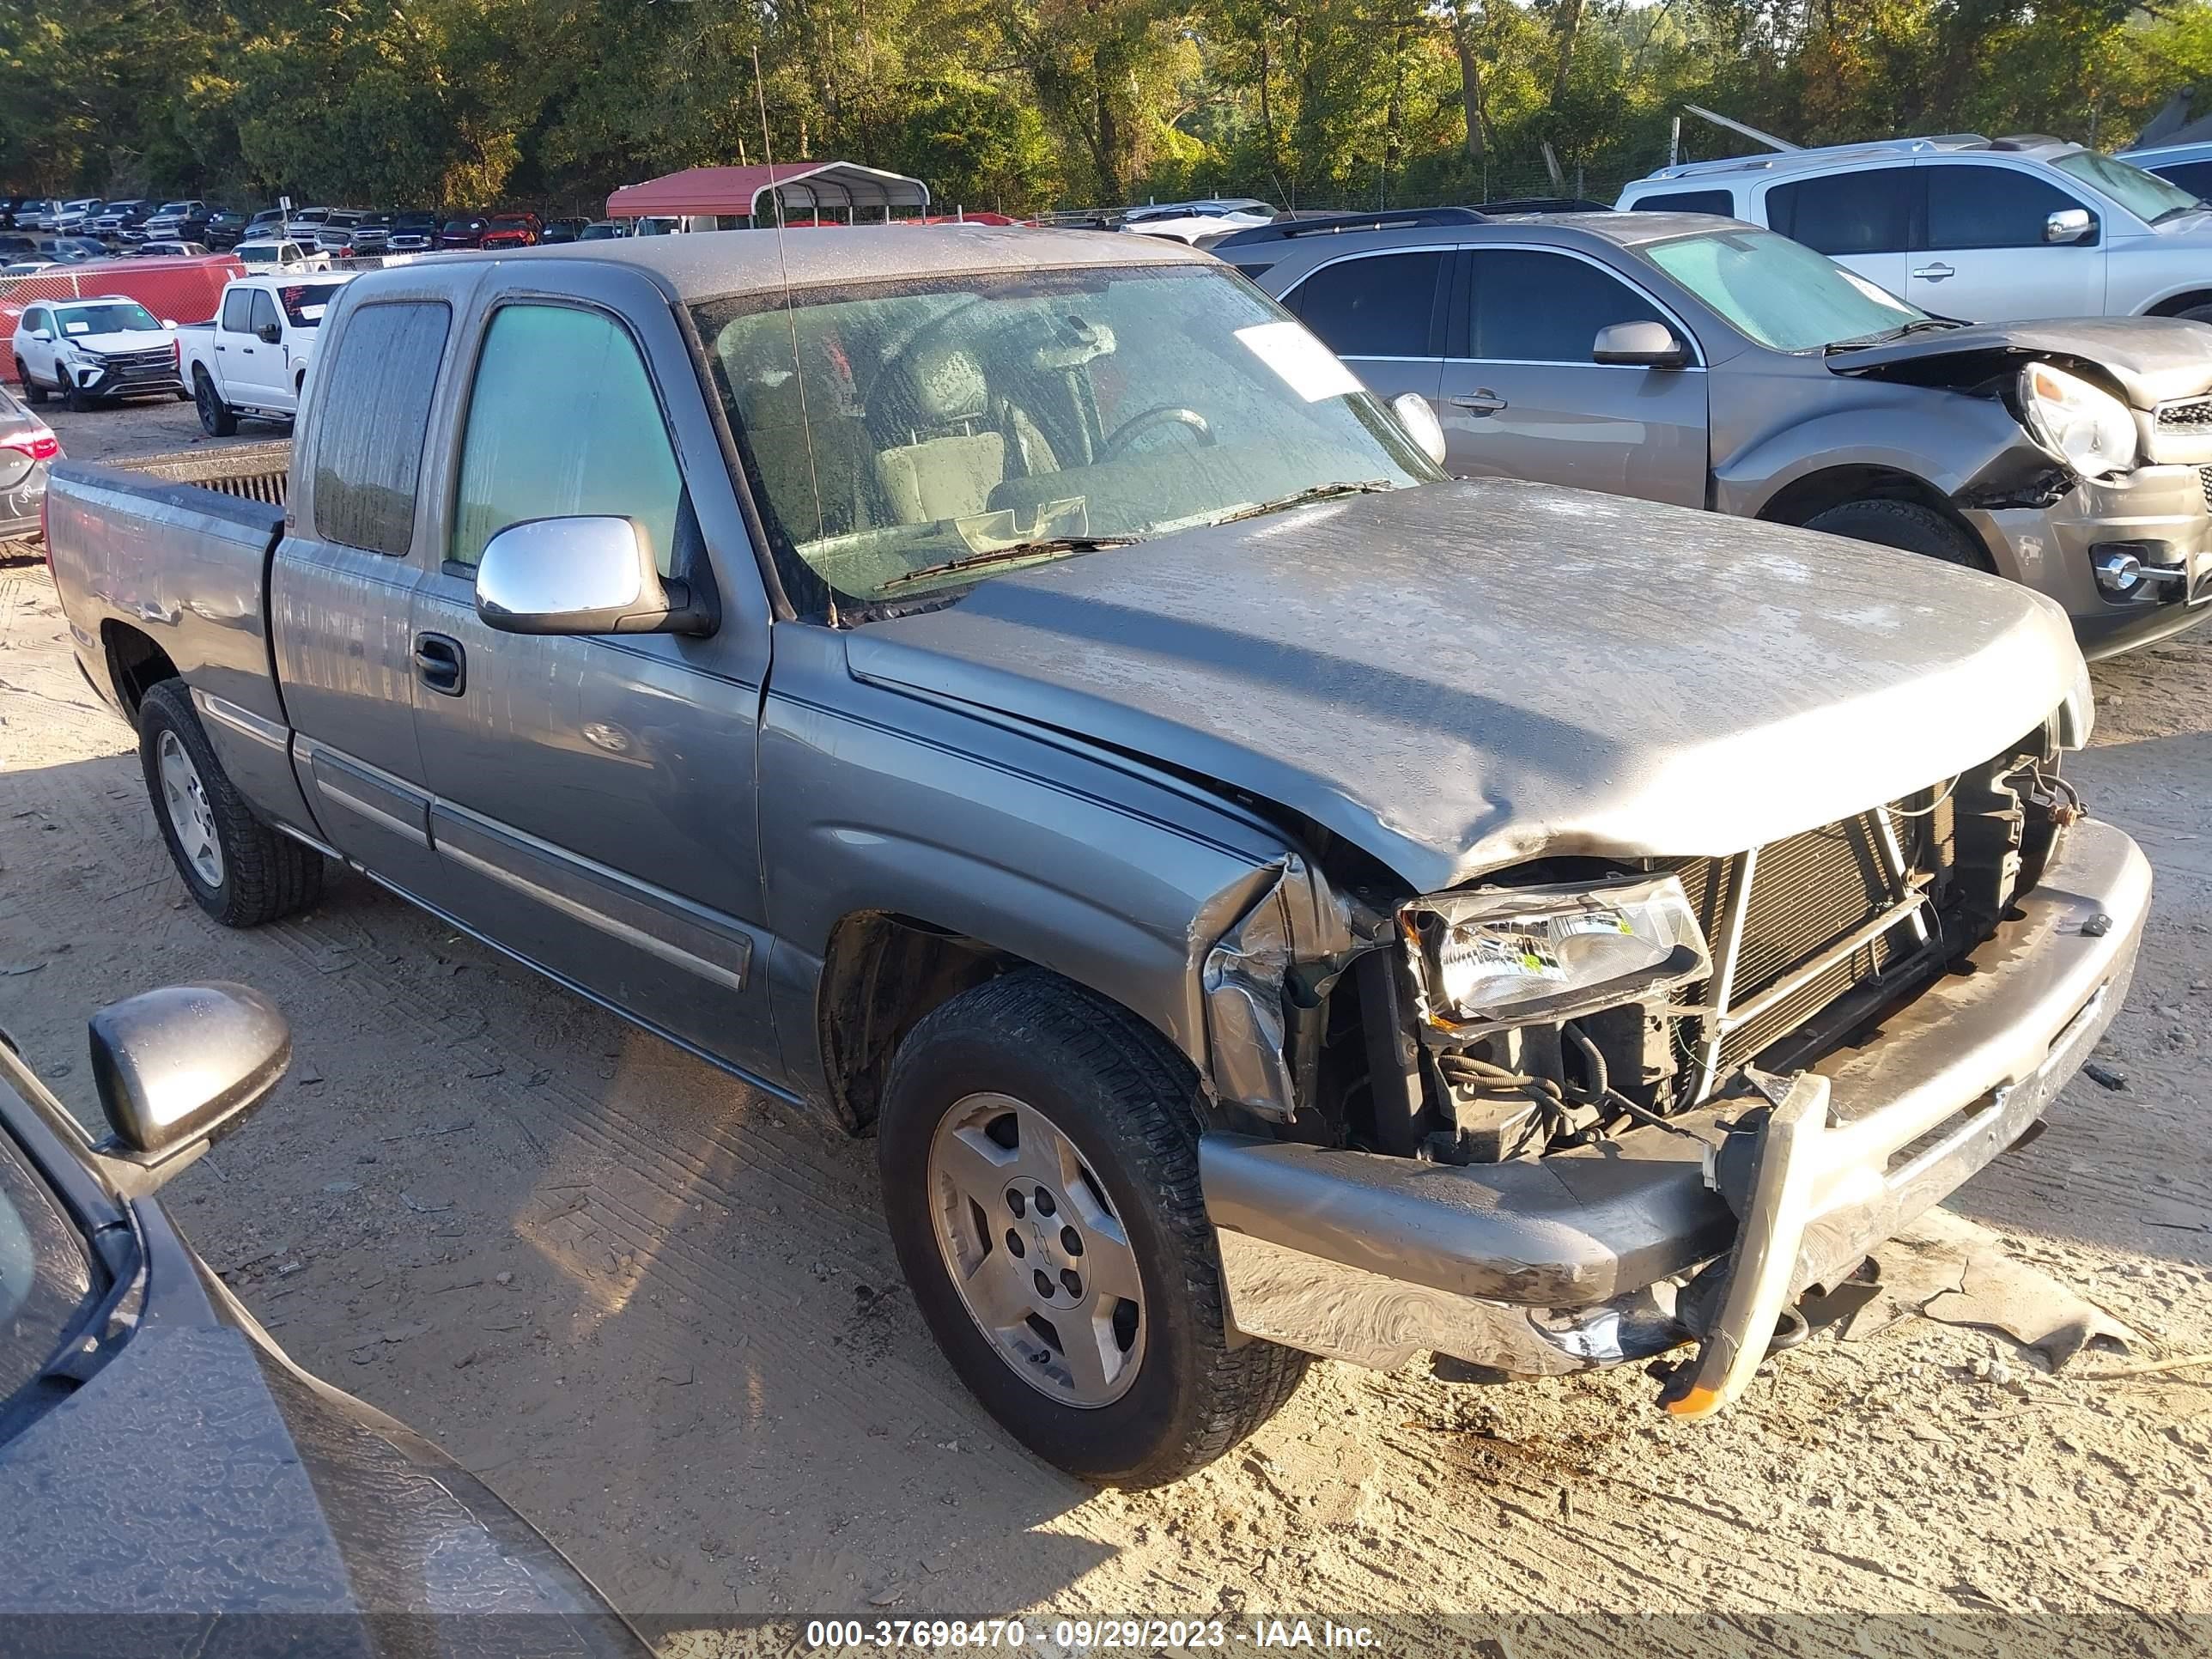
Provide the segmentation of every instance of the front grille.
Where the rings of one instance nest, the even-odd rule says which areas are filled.
[[[1879,979],[1923,953],[1911,914],[1869,934],[1848,951],[1839,947],[1920,891],[1932,860],[1926,817],[1869,812],[1759,848],[1745,880],[1745,856],[1690,861],[1676,870],[1713,949],[1714,979],[1686,991],[1681,1000],[1715,1011],[1677,1024],[1685,1090],[1693,1098],[1805,1024],[1853,988]]]
[[[171,350],[156,349],[145,351],[118,353],[104,358],[104,363],[110,373],[120,379],[130,380],[173,378],[176,360]]]
[[[2212,428],[2212,397],[2198,397],[2160,404],[2155,411],[2155,424],[2160,430],[2191,431]]]

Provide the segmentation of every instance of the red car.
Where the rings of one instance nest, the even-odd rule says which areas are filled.
[[[493,215],[476,244],[478,247],[489,249],[534,246],[541,240],[542,223],[533,212]]]

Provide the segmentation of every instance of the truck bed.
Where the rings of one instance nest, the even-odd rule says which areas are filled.
[[[128,669],[150,649],[185,676],[198,692],[281,727],[284,711],[273,675],[264,605],[270,560],[284,532],[287,442],[143,459],[120,466],[61,460],[52,469],[48,492],[48,546],[57,586],[80,656],[98,690],[113,690],[129,713],[136,695]]]

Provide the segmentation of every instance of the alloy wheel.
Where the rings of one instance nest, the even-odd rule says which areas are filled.
[[[1143,1290],[1134,1251],[1102,1183],[1069,1138],[1037,1108],[1005,1094],[978,1092],[956,1103],[934,1131],[926,1172],[934,1234],[947,1273],[970,1316],[1012,1370],[1042,1393],[1065,1405],[1088,1409],[1110,1405],[1133,1385],[1142,1363],[1147,1331]]]
[[[222,887],[225,868],[213,811],[204,783],[191,757],[173,731],[162,731],[157,743],[157,758],[166,812],[179,846],[192,868],[210,888]]]

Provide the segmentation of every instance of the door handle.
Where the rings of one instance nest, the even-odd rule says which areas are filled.
[[[1493,414],[1508,407],[1507,401],[1485,387],[1472,394],[1451,396],[1446,400],[1451,406],[1479,415]]]
[[[1954,268],[1941,262],[1912,270],[1911,274],[1914,278],[1935,282],[1944,280],[1956,274]]]
[[[459,696],[465,687],[465,657],[460,644],[448,636],[425,632],[416,636],[413,660],[417,677],[427,688],[443,696]]]

